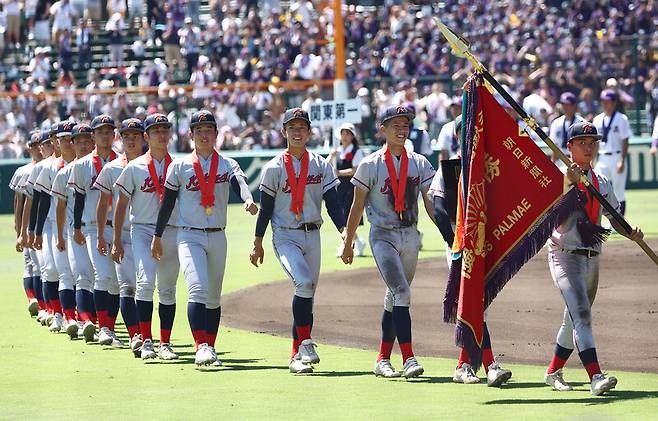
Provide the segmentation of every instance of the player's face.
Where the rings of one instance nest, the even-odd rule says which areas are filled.
[[[603,109],[607,114],[611,114],[614,112],[615,108],[615,103],[614,101],[606,100],[602,100],[602,105]]]
[[[386,139],[386,142],[398,146],[404,146],[405,142],[408,137],[410,128],[410,122],[408,118],[402,116],[396,117],[386,122],[380,129],[383,133]]]
[[[163,151],[167,149],[168,143],[170,139],[170,128],[165,125],[159,125],[149,129],[146,133],[146,138],[148,142],[150,148],[154,150]]]
[[[590,165],[591,161],[596,157],[598,146],[598,140],[592,137],[580,137],[582,138],[577,138],[569,142],[567,146],[570,152],[573,161],[582,167]]]
[[[115,130],[110,126],[103,126],[94,130],[92,137],[97,147],[101,149],[110,149],[112,145],[114,138]]]
[[[74,146],[76,157],[80,158],[92,152],[94,147],[94,143],[90,135],[80,135],[75,138],[74,142]]]
[[[50,135],[50,140],[53,147],[53,149],[57,154],[61,153],[60,150],[59,144],[55,135],[51,136]]]
[[[35,143],[30,146],[29,151],[31,157],[36,161],[41,161],[42,157],[41,151],[38,144],[36,143]]]
[[[216,142],[218,132],[215,125],[211,124],[199,124],[192,129],[191,135],[194,142],[194,147],[197,152],[201,154],[206,154],[210,152],[214,147]]]
[[[573,115],[576,113],[577,109],[577,105],[575,104],[562,104],[562,108],[563,108],[565,114],[569,115]]]
[[[142,132],[138,130],[128,130],[123,132],[121,136],[124,149],[128,154],[133,156],[137,155],[141,155],[144,141],[144,137]]]
[[[460,105],[452,105],[450,109],[454,120],[456,118],[461,114],[462,108],[462,106]]]
[[[41,153],[43,157],[47,157],[53,154],[54,150],[54,148],[51,142],[49,140],[48,142],[42,143],[40,147]]]
[[[293,120],[287,123],[282,130],[282,134],[287,140],[288,146],[297,149],[304,148],[310,139],[311,131],[309,126],[306,121],[297,119],[298,120]]]
[[[75,154],[75,152],[71,136],[62,136],[64,137],[59,137],[57,143],[59,144],[59,148],[62,154],[69,155]]]

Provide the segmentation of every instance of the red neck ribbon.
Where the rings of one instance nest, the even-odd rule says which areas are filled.
[[[191,155],[194,170],[198,181],[201,194],[201,205],[208,210],[214,206],[214,188],[218,167],[219,154],[214,150],[211,157],[211,165],[208,177],[206,177],[201,167],[196,151],[193,151]]]
[[[406,151],[402,152],[400,166],[400,178],[397,177],[393,161],[392,155],[388,147],[385,152],[385,160],[391,185],[391,189],[394,197],[394,208],[396,213],[401,214],[406,210],[404,201],[407,183],[408,163],[408,159]]]
[[[162,203],[164,196],[164,189],[163,184],[165,183],[160,184],[160,179],[157,174],[154,161],[149,150],[146,153],[146,159],[149,173],[157,192],[159,196],[159,201]],[[169,164],[171,163],[172,159],[168,152],[165,156],[165,161],[163,173],[162,177],[163,181],[166,176]],[[196,173],[196,166],[195,171]]]
[[[600,203],[590,195],[586,187],[583,183],[579,183],[578,186],[579,189],[584,192],[588,200],[585,207],[585,211],[590,221],[595,224],[598,224],[600,205]],[[598,179],[594,171],[590,169],[591,175],[592,175],[591,180],[593,187],[599,192],[599,184]]]
[[[305,150],[301,158],[301,168],[299,178],[295,177],[292,156],[287,150],[283,155],[283,157],[288,181],[291,191],[291,202],[290,211],[293,212],[298,220],[300,220],[304,205],[304,195],[307,182],[308,172],[308,151]]]

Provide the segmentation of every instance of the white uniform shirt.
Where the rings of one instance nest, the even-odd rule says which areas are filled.
[[[568,132],[570,126],[579,121],[585,121],[580,115],[576,114],[571,120],[567,120],[564,114],[552,121],[549,131],[549,136],[554,143],[568,156],[569,152],[567,148]]]
[[[99,188],[94,186],[96,179],[98,175],[93,162],[94,151],[84,157],[74,162],[73,169],[68,182],[69,186],[77,192],[85,195],[85,204],[82,218],[82,222],[86,224],[96,224],[96,209],[100,195]],[[101,165],[104,166],[110,161],[101,158]]]
[[[52,185],[56,175],[68,162],[61,157],[50,160],[50,165],[44,166],[37,179],[35,185],[35,189],[45,193],[51,195],[51,202],[47,218],[51,221],[56,221],[56,217],[57,197],[51,194]]]
[[[608,153],[615,154],[622,151],[623,145],[623,140],[631,137],[631,131],[627,116],[619,112],[615,112],[612,123],[610,123],[610,117],[602,113],[594,117],[593,123],[596,128],[599,135],[604,135],[604,124],[607,128],[611,124],[607,137],[607,141],[605,143],[602,138],[599,144],[599,154],[606,154]]]
[[[51,165],[51,161],[53,160],[53,157],[49,157],[44,159],[33,166],[23,186],[25,192],[28,196],[32,197],[35,189],[37,179],[42,170],[47,166]]]
[[[125,168],[124,156],[120,156],[103,167],[95,181],[93,187],[106,194],[111,194],[112,198],[112,204],[108,209],[107,220],[112,222],[114,215],[113,209],[119,198],[119,191],[114,187],[115,183]],[[129,217],[124,219],[123,229],[129,229],[130,223]]]
[[[74,195],[75,193],[73,189],[68,186],[68,181],[70,177],[75,161],[73,161],[57,172],[53,181],[51,189],[51,195],[59,200],[60,199],[67,201],[66,216],[66,220],[71,225],[73,221]]]

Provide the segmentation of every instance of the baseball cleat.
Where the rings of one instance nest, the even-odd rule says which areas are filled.
[[[414,357],[409,357],[405,362],[403,367],[403,371],[402,375],[406,378],[414,378],[419,376],[424,373],[424,369],[417,361]]]
[[[78,336],[83,336],[84,326],[84,322],[80,321],[77,321],[78,331]]]
[[[216,360],[216,358],[213,354],[210,347],[205,343],[200,344],[196,352],[195,358],[195,362],[198,366],[209,365],[213,364]]]
[[[394,369],[389,359],[383,359],[376,362],[373,372],[377,377],[394,378],[400,377],[402,375]]]
[[[96,335],[96,328],[94,323],[90,321],[86,321],[83,326],[82,330],[82,334],[84,337],[86,343],[94,342],[94,338]]]
[[[544,379],[546,384],[550,386],[557,391],[570,391],[574,389],[564,380],[563,375],[563,371],[561,368],[550,374],[546,371]]]
[[[48,312],[46,316],[42,321],[42,325],[49,326],[51,325],[55,317],[56,316],[52,313]]]
[[[320,358],[315,350],[316,344],[310,339],[306,339],[301,342],[299,349],[299,354],[302,362],[306,364],[316,364],[320,362]]]
[[[223,365],[222,361],[218,359],[216,351],[213,346],[208,346],[208,348],[210,351],[215,361],[210,364],[208,364],[212,367],[219,367]]]
[[[476,375],[471,365],[467,363],[463,363],[461,367],[456,368],[454,374],[453,378],[453,382],[457,383],[466,384],[471,384],[480,383],[480,378],[476,376]]]
[[[49,331],[54,333],[59,332],[63,328],[64,322],[63,316],[59,313],[56,313],[53,317],[51,324],[50,323]]]
[[[31,317],[34,317],[38,315],[39,310],[38,306],[38,302],[36,299],[32,298],[29,302],[28,307],[28,311]]]
[[[487,372],[487,385],[490,387],[498,387],[507,382],[512,376],[511,370],[501,367],[497,362],[493,362],[493,363],[489,365]]]
[[[66,332],[69,336],[71,340],[79,338],[78,337],[78,325],[76,321],[74,320],[67,320],[64,327]]]
[[[160,359],[165,360],[171,360],[178,359],[178,355],[174,352],[171,346],[171,344],[167,343],[161,343],[159,347],[159,350],[158,355]]]
[[[115,332],[110,330],[109,333],[112,338],[112,341],[110,345],[115,348],[123,348],[124,346],[123,342],[117,337]]]
[[[151,339],[145,339],[141,347],[141,360],[155,359],[157,356],[156,352],[154,351],[154,347],[153,343]]]
[[[613,376],[606,377],[603,373],[593,375],[591,383],[591,394],[597,396],[601,395],[609,391],[614,388],[617,384],[617,378]]]
[[[138,333],[137,333],[130,339],[129,346],[136,358],[137,357],[141,357],[141,349],[143,342],[142,335]]]
[[[47,316],[47,311],[43,309],[40,309],[37,314],[36,321],[39,323],[43,323],[43,319]]]
[[[299,374],[308,373],[313,373],[313,367],[307,363],[303,362],[299,353],[297,353],[291,360],[289,364],[289,368],[291,373]]]
[[[108,327],[102,327],[98,335],[98,343],[101,345],[112,345],[113,339],[113,335],[112,337],[111,332]]]

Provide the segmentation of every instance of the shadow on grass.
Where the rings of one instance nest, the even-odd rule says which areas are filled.
[[[198,367],[197,370],[201,372],[207,372],[230,371],[244,371],[267,370],[288,370],[288,366],[264,365],[237,365],[227,364],[224,360],[224,364],[220,367]]]
[[[352,377],[367,376],[371,376],[374,374],[370,371],[318,371],[316,372],[310,373],[310,376],[317,377]]]
[[[487,405],[509,405],[520,404],[527,405],[552,404],[569,403],[594,405],[609,404],[624,401],[646,399],[653,399],[658,398],[658,391],[613,391],[598,397],[591,396],[586,398],[567,398],[568,392],[556,392],[565,398],[531,399],[503,399],[488,401],[483,404]]]
[[[513,381],[506,383],[499,388],[504,389],[520,389],[541,388],[549,388],[549,386],[542,382],[517,382]],[[576,387],[585,386],[585,385],[589,386],[589,383],[581,382],[569,382],[570,385]],[[486,378],[485,381],[486,384]]]

